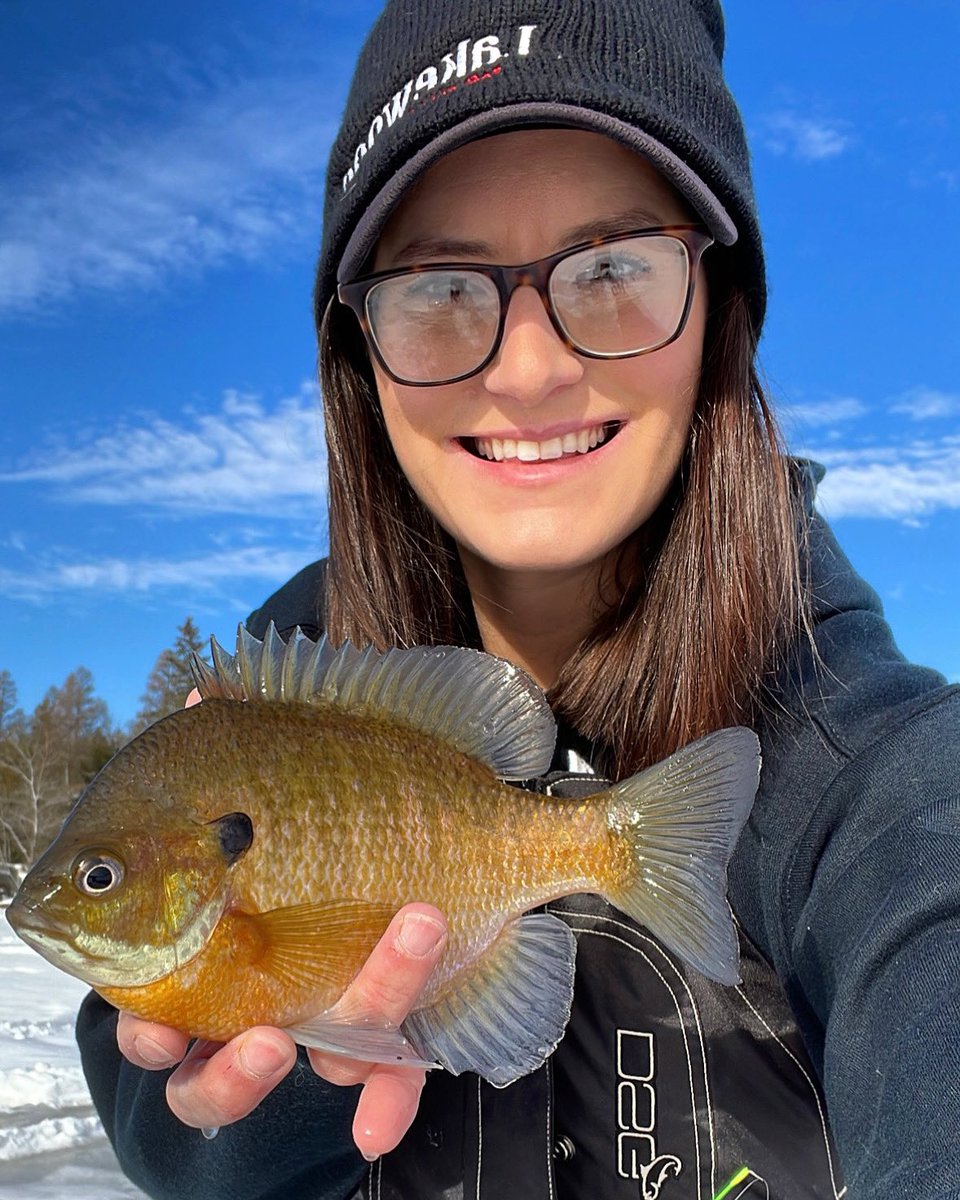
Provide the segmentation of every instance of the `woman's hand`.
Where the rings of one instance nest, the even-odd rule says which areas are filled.
[[[205,1129],[230,1124],[249,1114],[290,1071],[296,1059],[296,1045],[284,1031],[266,1026],[250,1029],[225,1044],[198,1040],[187,1052],[188,1038],[182,1032],[121,1013],[117,1033],[120,1050],[129,1061],[146,1070],[166,1069],[181,1062],[167,1082],[167,1099],[173,1113],[187,1125]],[[398,1025],[411,1010],[441,954],[446,940],[446,924],[441,914],[430,905],[416,903],[405,906],[396,915],[343,998],[353,1009]],[[367,1063],[313,1050],[308,1051],[313,1068],[329,1082],[340,1085],[364,1084],[353,1124],[354,1140],[366,1158],[372,1160],[397,1146],[415,1117],[425,1077],[424,1069]]]

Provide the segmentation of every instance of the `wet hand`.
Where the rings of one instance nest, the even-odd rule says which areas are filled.
[[[188,1050],[189,1040],[182,1032],[121,1013],[118,1022],[117,1037],[120,1050],[131,1063],[147,1070],[167,1069],[181,1063],[167,1082],[167,1101],[174,1114],[187,1125],[197,1128],[217,1128],[234,1122],[249,1114],[283,1078],[296,1063],[297,1051],[293,1040],[281,1030],[265,1027],[252,1028],[225,1044],[198,1039]]]
[[[278,1028],[253,1027],[225,1044],[198,1040],[188,1051],[189,1040],[182,1032],[121,1013],[118,1024],[118,1043],[127,1060],[147,1070],[167,1069],[181,1062],[167,1082],[167,1101],[176,1117],[194,1128],[215,1128],[235,1122],[250,1113],[286,1075],[296,1062],[296,1048],[291,1038]],[[440,912],[427,904],[410,904],[398,912],[341,1001],[353,1011],[398,1025],[411,1010],[442,952],[446,939],[446,925]],[[396,1147],[414,1119],[425,1077],[424,1069],[368,1063],[310,1050],[309,1056],[315,1070],[329,1082],[340,1085],[364,1084],[353,1125],[354,1138],[363,1155],[371,1160]]]
[[[447,935],[446,922],[438,910],[429,905],[416,903],[405,906],[395,915],[380,941],[340,1002],[351,1011],[399,1025],[412,1009],[443,951]],[[396,1147],[414,1119],[425,1080],[425,1069],[363,1062],[310,1049],[309,1056],[315,1071],[331,1083],[342,1085],[364,1084],[353,1123],[353,1138],[366,1159],[371,1161]]]

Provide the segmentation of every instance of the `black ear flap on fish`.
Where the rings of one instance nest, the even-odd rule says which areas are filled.
[[[253,844],[254,832],[252,820],[248,815],[242,812],[234,812],[223,816],[208,823],[217,827],[221,851],[228,865],[233,865]]]

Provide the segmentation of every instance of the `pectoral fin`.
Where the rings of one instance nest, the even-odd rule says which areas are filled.
[[[258,940],[260,969],[300,990],[305,983],[321,994],[346,987],[384,932],[396,909],[394,905],[354,900],[344,900],[279,908],[258,914],[232,913],[231,917],[242,919]]]

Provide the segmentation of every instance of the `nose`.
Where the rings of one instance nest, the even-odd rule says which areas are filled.
[[[522,285],[513,292],[507,310],[502,340],[496,355],[484,373],[485,388],[492,393],[531,406],[541,403],[559,389],[576,383],[583,377],[584,363],[559,337],[535,288]]]

